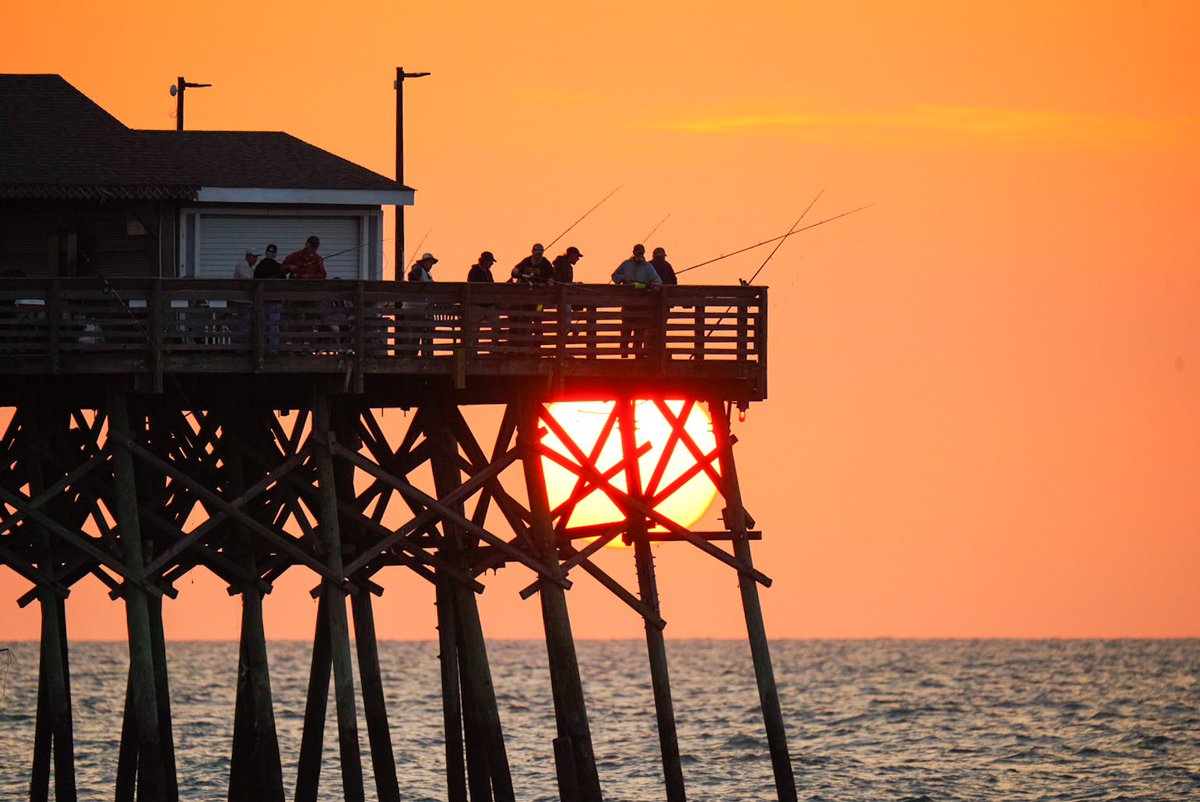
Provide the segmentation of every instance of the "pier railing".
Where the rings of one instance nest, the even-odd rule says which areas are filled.
[[[675,286],[652,290],[583,284],[542,287],[453,283],[397,284],[389,282],[90,279],[17,279],[0,279],[0,374],[76,373],[341,372],[349,362],[358,373],[390,373],[512,375],[613,368],[678,376],[742,378],[765,388],[767,312],[765,287]]]

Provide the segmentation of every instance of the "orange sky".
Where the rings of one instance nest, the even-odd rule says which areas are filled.
[[[394,157],[392,79],[396,65],[434,73],[407,86],[408,182],[419,190],[407,231],[440,257],[437,277],[458,280],[482,248],[511,265],[538,239],[550,239],[617,185],[624,188],[567,238],[586,253],[576,276],[602,282],[633,243],[670,213],[652,245],[665,245],[678,269],[783,231],[821,189],[811,220],[870,203],[872,209],[789,240],[761,278],[771,289],[771,397],[737,427],[739,467],[749,506],[766,534],[755,560],[777,583],[763,597],[773,637],[1198,636],[1200,625],[1200,228],[1192,218],[1200,175],[1200,5],[1192,2],[643,2],[367,3],[64,3],[51,1],[6,8],[0,32],[0,72],[57,72],[131,127],[173,128],[168,87],[178,74],[216,86],[189,94],[188,128],[284,130],[390,176]],[[670,637],[745,637],[733,574],[687,545],[659,550],[660,585]],[[236,638],[238,602],[198,572],[166,610],[170,638]],[[433,591],[419,579],[394,571],[376,617],[381,637],[433,638]],[[516,599],[528,573],[512,567],[493,579],[481,600],[486,631],[497,638],[540,635],[537,602]],[[577,637],[637,637],[639,620],[584,576],[569,595]],[[311,635],[310,577],[282,581],[266,606],[271,636],[305,638]],[[73,638],[123,638],[121,610],[81,584],[67,609]],[[0,571],[0,639],[37,637],[37,614],[10,603],[25,585]],[[767,254],[756,252],[689,274],[685,280],[727,282],[751,275]],[[634,586],[627,554],[613,552],[602,563]]]

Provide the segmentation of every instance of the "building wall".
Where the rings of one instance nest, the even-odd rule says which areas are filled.
[[[378,207],[306,207],[214,206],[190,206],[180,210],[180,275],[205,278],[230,278],[237,262],[242,259],[247,248],[263,252],[270,242],[278,246],[280,262],[289,253],[302,247],[310,235],[319,236],[328,276],[347,279],[377,279],[382,277],[382,216]]]
[[[28,276],[88,277],[96,275],[142,277],[173,275],[177,207],[173,202],[159,201],[130,202],[120,201],[103,202],[28,200],[0,203],[0,272],[18,272]]]

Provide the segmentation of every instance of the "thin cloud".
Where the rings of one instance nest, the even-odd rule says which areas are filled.
[[[703,134],[738,133],[775,135],[810,140],[844,141],[848,139],[881,142],[959,141],[965,143],[1008,145],[1032,144],[1109,145],[1162,142],[1177,138],[1178,126],[1155,120],[1028,110],[956,106],[918,106],[904,111],[851,113],[802,112],[721,116],[646,123],[638,127]]]

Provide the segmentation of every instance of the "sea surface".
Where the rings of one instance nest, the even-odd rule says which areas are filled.
[[[801,800],[897,800],[1200,800],[1200,640],[878,641],[776,641],[772,650]],[[748,647],[737,641],[668,641],[670,668],[689,800],[773,800],[772,776]],[[577,643],[604,796],[615,802],[665,799],[644,644],[638,640]],[[180,785],[185,800],[225,799],[237,659],[236,643],[168,643]],[[429,642],[385,642],[381,646],[385,688],[402,793],[406,800],[445,800],[437,646]],[[555,800],[552,745],[554,721],[544,646],[538,641],[489,643],[489,652],[518,800]],[[80,799],[112,799],[127,661],[124,644],[72,643],[71,662]],[[37,644],[7,643],[13,659],[0,652],[0,800],[27,797],[36,698]],[[292,788],[301,733],[309,645],[274,641],[269,648],[286,787]],[[341,797],[331,709],[320,797]],[[360,712],[365,767],[371,766]]]

